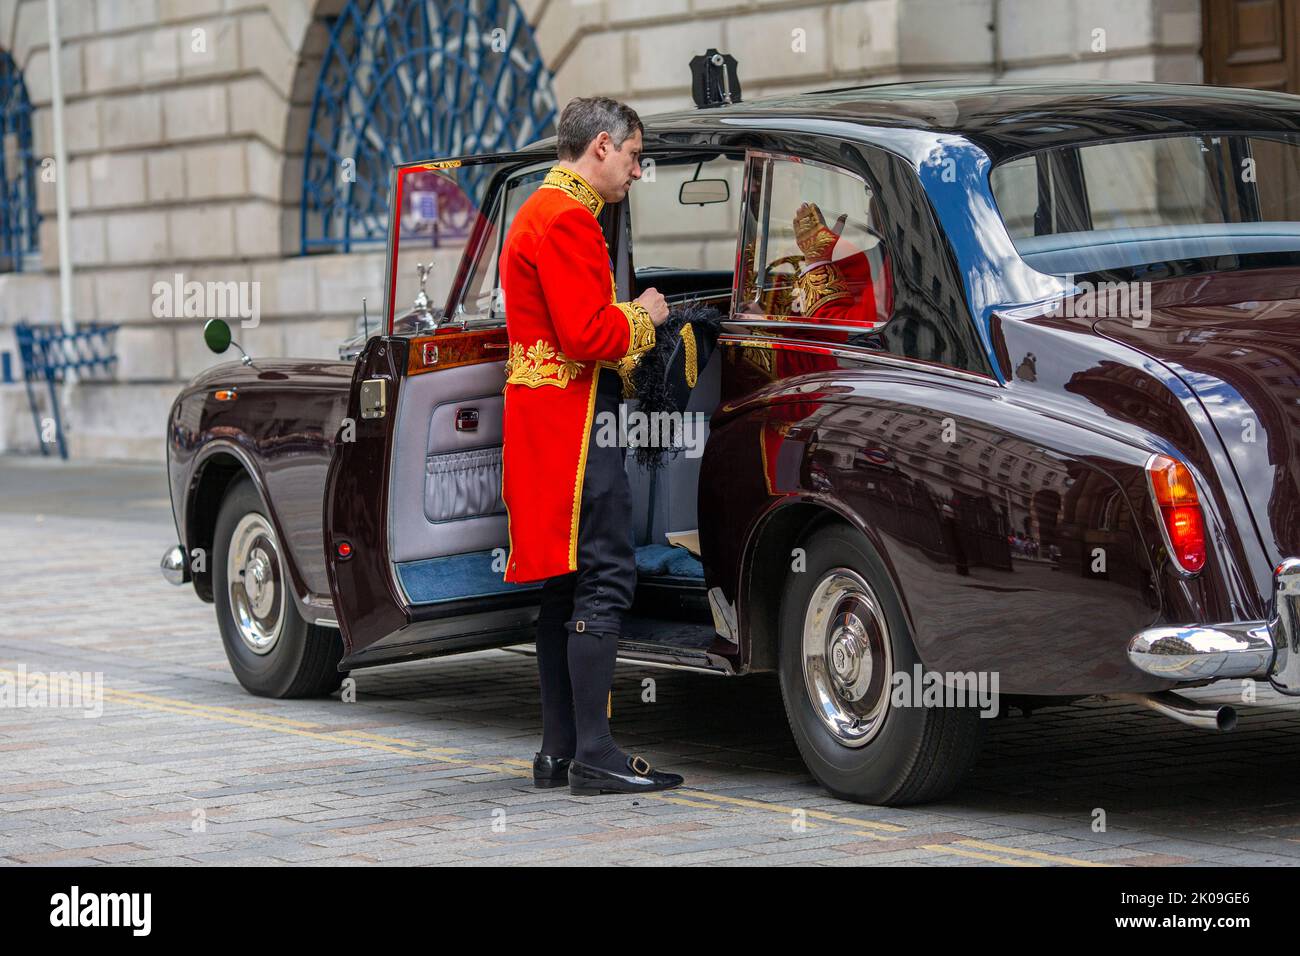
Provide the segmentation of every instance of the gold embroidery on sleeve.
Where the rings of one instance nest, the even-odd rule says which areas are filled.
[[[635,302],[619,302],[613,304],[623,312],[629,324],[629,344],[624,357],[636,355],[650,349],[655,343],[655,326],[647,308]]]
[[[578,377],[585,367],[583,363],[571,360],[540,337],[535,344],[526,350],[522,343],[512,343],[509,358],[506,364],[508,369],[507,384],[513,383],[536,387],[545,384],[565,388],[571,380]]]

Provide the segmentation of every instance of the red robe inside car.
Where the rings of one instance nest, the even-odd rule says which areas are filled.
[[[634,358],[654,345],[656,329],[646,308],[631,302],[615,302],[616,288],[604,235],[596,218],[605,202],[591,185],[575,172],[556,166],[549,170],[540,188],[524,202],[509,229],[501,259],[510,352],[504,389],[502,494],[508,513],[509,549],[504,581],[529,582],[576,570],[580,504],[595,395],[594,377],[600,365],[618,370],[626,382]]]

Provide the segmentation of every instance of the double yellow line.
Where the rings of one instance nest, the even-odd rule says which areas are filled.
[[[531,763],[511,757],[499,762],[482,762],[457,756],[467,753],[462,749],[428,747],[416,741],[355,730],[332,730],[321,724],[250,711],[246,709],[196,703],[140,692],[103,688],[104,699],[122,705],[282,733],[345,746],[359,747],[521,778],[531,778]],[[848,827],[857,835],[885,843],[911,831],[907,827],[888,822],[691,789],[678,789],[644,795],[652,799],[685,806],[734,812],[755,811],[779,814],[791,820],[800,819],[805,827],[829,826]],[[1016,866],[1041,866],[1046,864],[1097,867],[1107,864],[971,839],[963,839],[947,843],[922,844],[918,847],[927,851]],[[0,675],[44,681],[44,675],[24,675],[0,667]]]

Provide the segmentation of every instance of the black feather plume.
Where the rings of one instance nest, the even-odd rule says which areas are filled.
[[[653,347],[641,355],[630,376],[639,411],[651,417],[657,412],[684,412],[689,392],[682,378],[684,344],[680,334],[682,327],[690,323],[695,340],[700,372],[702,372],[714,348],[721,329],[722,315],[715,307],[690,302],[670,311],[668,319],[656,331],[656,341]],[[645,468],[655,469],[662,466],[665,452],[674,456],[685,448],[680,443],[669,447],[651,444],[635,446],[636,461]]]

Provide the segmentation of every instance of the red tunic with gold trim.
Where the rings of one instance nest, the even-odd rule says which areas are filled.
[[[510,227],[500,259],[510,348],[504,392],[502,493],[508,514],[509,548],[504,581],[528,582],[576,570],[579,513],[595,396],[594,377],[601,365],[618,370],[624,379],[638,356],[654,345],[656,328],[646,308],[631,302],[615,302],[616,288],[604,235],[596,218],[605,203],[594,188],[576,172],[554,165],[534,194],[522,205]]]

